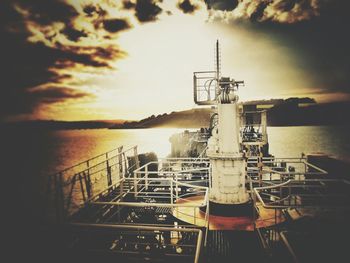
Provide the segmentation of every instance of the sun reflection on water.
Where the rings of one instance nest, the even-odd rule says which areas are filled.
[[[185,129],[165,128],[156,129],[112,130],[107,129],[91,130],[80,130],[58,131],[54,132],[53,147],[52,152],[55,156],[54,161],[51,165],[55,167],[53,170],[58,171],[75,164],[111,150],[123,145],[125,149],[137,145],[139,153],[154,152],[157,154],[158,158],[165,157],[171,152],[171,145],[169,140],[170,136],[176,133],[182,132]]]

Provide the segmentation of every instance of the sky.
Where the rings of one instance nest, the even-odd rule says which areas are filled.
[[[220,41],[222,75],[245,81],[245,86],[240,89],[238,94],[241,101],[276,98],[301,97],[312,97],[318,102],[350,101],[350,70],[349,1],[342,0],[164,0],[129,0],[0,0],[0,70],[1,74],[0,121],[48,119],[56,120],[141,119],[151,115],[197,107],[193,101],[192,72],[214,69],[214,50],[216,39]]]

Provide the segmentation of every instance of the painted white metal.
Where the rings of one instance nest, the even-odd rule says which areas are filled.
[[[241,204],[249,201],[249,197],[245,185],[245,181],[246,173],[245,169],[246,165],[241,148],[240,135],[240,122],[238,106],[238,97],[235,93],[239,85],[244,84],[244,81],[236,81],[227,77],[221,77],[220,70],[220,60],[219,43],[217,40],[216,45],[216,71],[211,73],[217,73],[211,78],[204,76],[204,72],[194,72],[194,95],[196,104],[201,105],[204,103],[217,105],[218,125],[212,129],[212,136],[208,139],[207,154],[211,164],[211,177],[209,182],[210,192],[210,201],[221,204]],[[208,95],[207,101],[197,99],[200,89],[199,80],[204,79],[207,86],[204,83],[204,90]],[[215,98],[210,98],[211,83],[215,84]]]
[[[227,158],[220,157],[216,158],[213,158],[211,162],[212,164],[212,177],[210,193],[209,197],[210,201],[217,203],[224,204],[237,204],[246,203],[249,199],[249,197],[245,187],[245,163],[243,158]]]
[[[245,185],[246,164],[241,151],[240,152],[239,131],[239,121],[237,101],[237,97],[232,96],[231,103],[224,103],[218,102],[218,128],[213,130],[212,137],[209,139],[208,144],[207,156],[209,157],[212,169],[210,193],[209,197],[211,202],[222,204],[241,204],[249,201],[249,197]]]
[[[262,139],[264,140],[262,140],[265,145],[268,141],[267,132],[267,111],[263,111],[261,114],[261,118],[262,134],[263,138]]]
[[[236,103],[224,104],[218,103],[218,126],[219,144],[220,152],[225,153],[234,153],[238,154],[240,150],[239,139],[239,123],[238,125],[239,118],[237,118],[237,114],[238,110]]]

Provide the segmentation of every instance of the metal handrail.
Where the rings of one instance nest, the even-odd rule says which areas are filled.
[[[96,156],[65,169],[48,177],[48,187],[47,191],[48,199],[47,209],[50,209],[50,202],[56,206],[56,211],[46,214],[49,216],[55,214],[58,221],[63,221],[77,209],[87,202],[92,200],[102,193],[110,190],[120,184],[122,178],[124,178],[131,173],[133,169],[138,167],[138,163],[137,146],[133,146],[123,150],[123,146],[120,147]],[[136,159],[134,163],[129,163],[129,156]],[[105,186],[101,185],[100,180],[102,179],[107,182]],[[78,172],[76,168],[81,168]],[[103,186],[103,190],[98,190]],[[93,191],[99,191],[97,194]],[[114,155],[110,156],[113,151]],[[103,160],[99,159],[104,156]],[[95,159],[96,163],[93,162]]]
[[[296,255],[296,254],[292,248],[292,247],[289,242],[286,236],[285,237],[285,233],[288,231],[281,231],[283,232],[279,232],[279,234],[283,242],[287,248],[287,249],[291,255],[293,259],[293,262],[296,263],[300,262],[297,256]]]
[[[277,201],[266,204],[264,200],[261,195],[261,194],[265,194],[264,191],[269,190],[276,189],[280,188],[280,189],[288,187],[289,188],[303,187],[303,188],[307,187],[311,188],[320,187],[324,187],[321,185],[313,185],[315,184],[310,185],[304,184],[310,182],[313,183],[336,182],[338,182],[347,183],[343,180],[339,179],[309,179],[301,181],[300,181],[296,180],[289,180],[285,182],[278,184],[253,188],[255,195],[259,200],[263,207],[269,209],[282,209],[286,208],[307,207],[315,207],[315,204],[298,204],[276,205],[270,205],[273,203],[277,203],[287,199],[286,198],[291,196],[293,196],[289,194],[287,197],[283,198],[280,196],[273,196],[278,199]],[[320,205],[323,207],[333,207],[334,209],[334,205]],[[341,195],[337,195],[337,197],[342,197]],[[304,183],[300,185],[300,182]],[[298,196],[297,194],[294,196]]]
[[[198,263],[201,251],[202,240],[202,236],[203,236],[202,230],[195,228],[184,228],[168,227],[156,226],[134,225],[122,225],[100,224],[96,224],[76,223],[71,223],[70,226],[79,227],[92,227],[96,228],[125,229],[133,229],[141,231],[143,230],[158,231],[166,231],[187,232],[193,232],[198,234],[196,245],[196,250],[194,258],[194,263]]]
[[[108,155],[108,153],[115,152],[113,151],[118,151],[119,147],[117,148],[116,148],[101,154],[93,157],[89,159],[79,162],[79,163],[66,168],[51,175],[54,176],[60,173],[63,173],[74,168],[75,167],[77,167],[85,163],[87,163],[91,161],[100,157]],[[127,152],[136,147],[138,146],[133,146],[129,148],[125,150],[124,150],[116,155],[115,157]],[[113,158],[112,156],[111,158]]]

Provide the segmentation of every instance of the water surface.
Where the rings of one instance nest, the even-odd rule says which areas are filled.
[[[44,166],[42,172],[48,173],[60,170],[79,162],[123,145],[126,147],[137,145],[140,153],[153,151],[160,157],[165,157],[170,153],[171,147],[169,138],[172,134],[181,132],[185,129],[174,129],[160,128],[158,129],[111,130],[106,129],[88,130],[70,130],[54,131],[50,133],[51,140],[46,142],[53,158]],[[298,126],[296,127],[268,127],[268,132],[270,147],[270,152],[277,157],[298,157],[303,153],[322,152],[339,158],[346,159],[350,156],[350,152],[349,139],[347,134],[347,130],[340,126]]]

